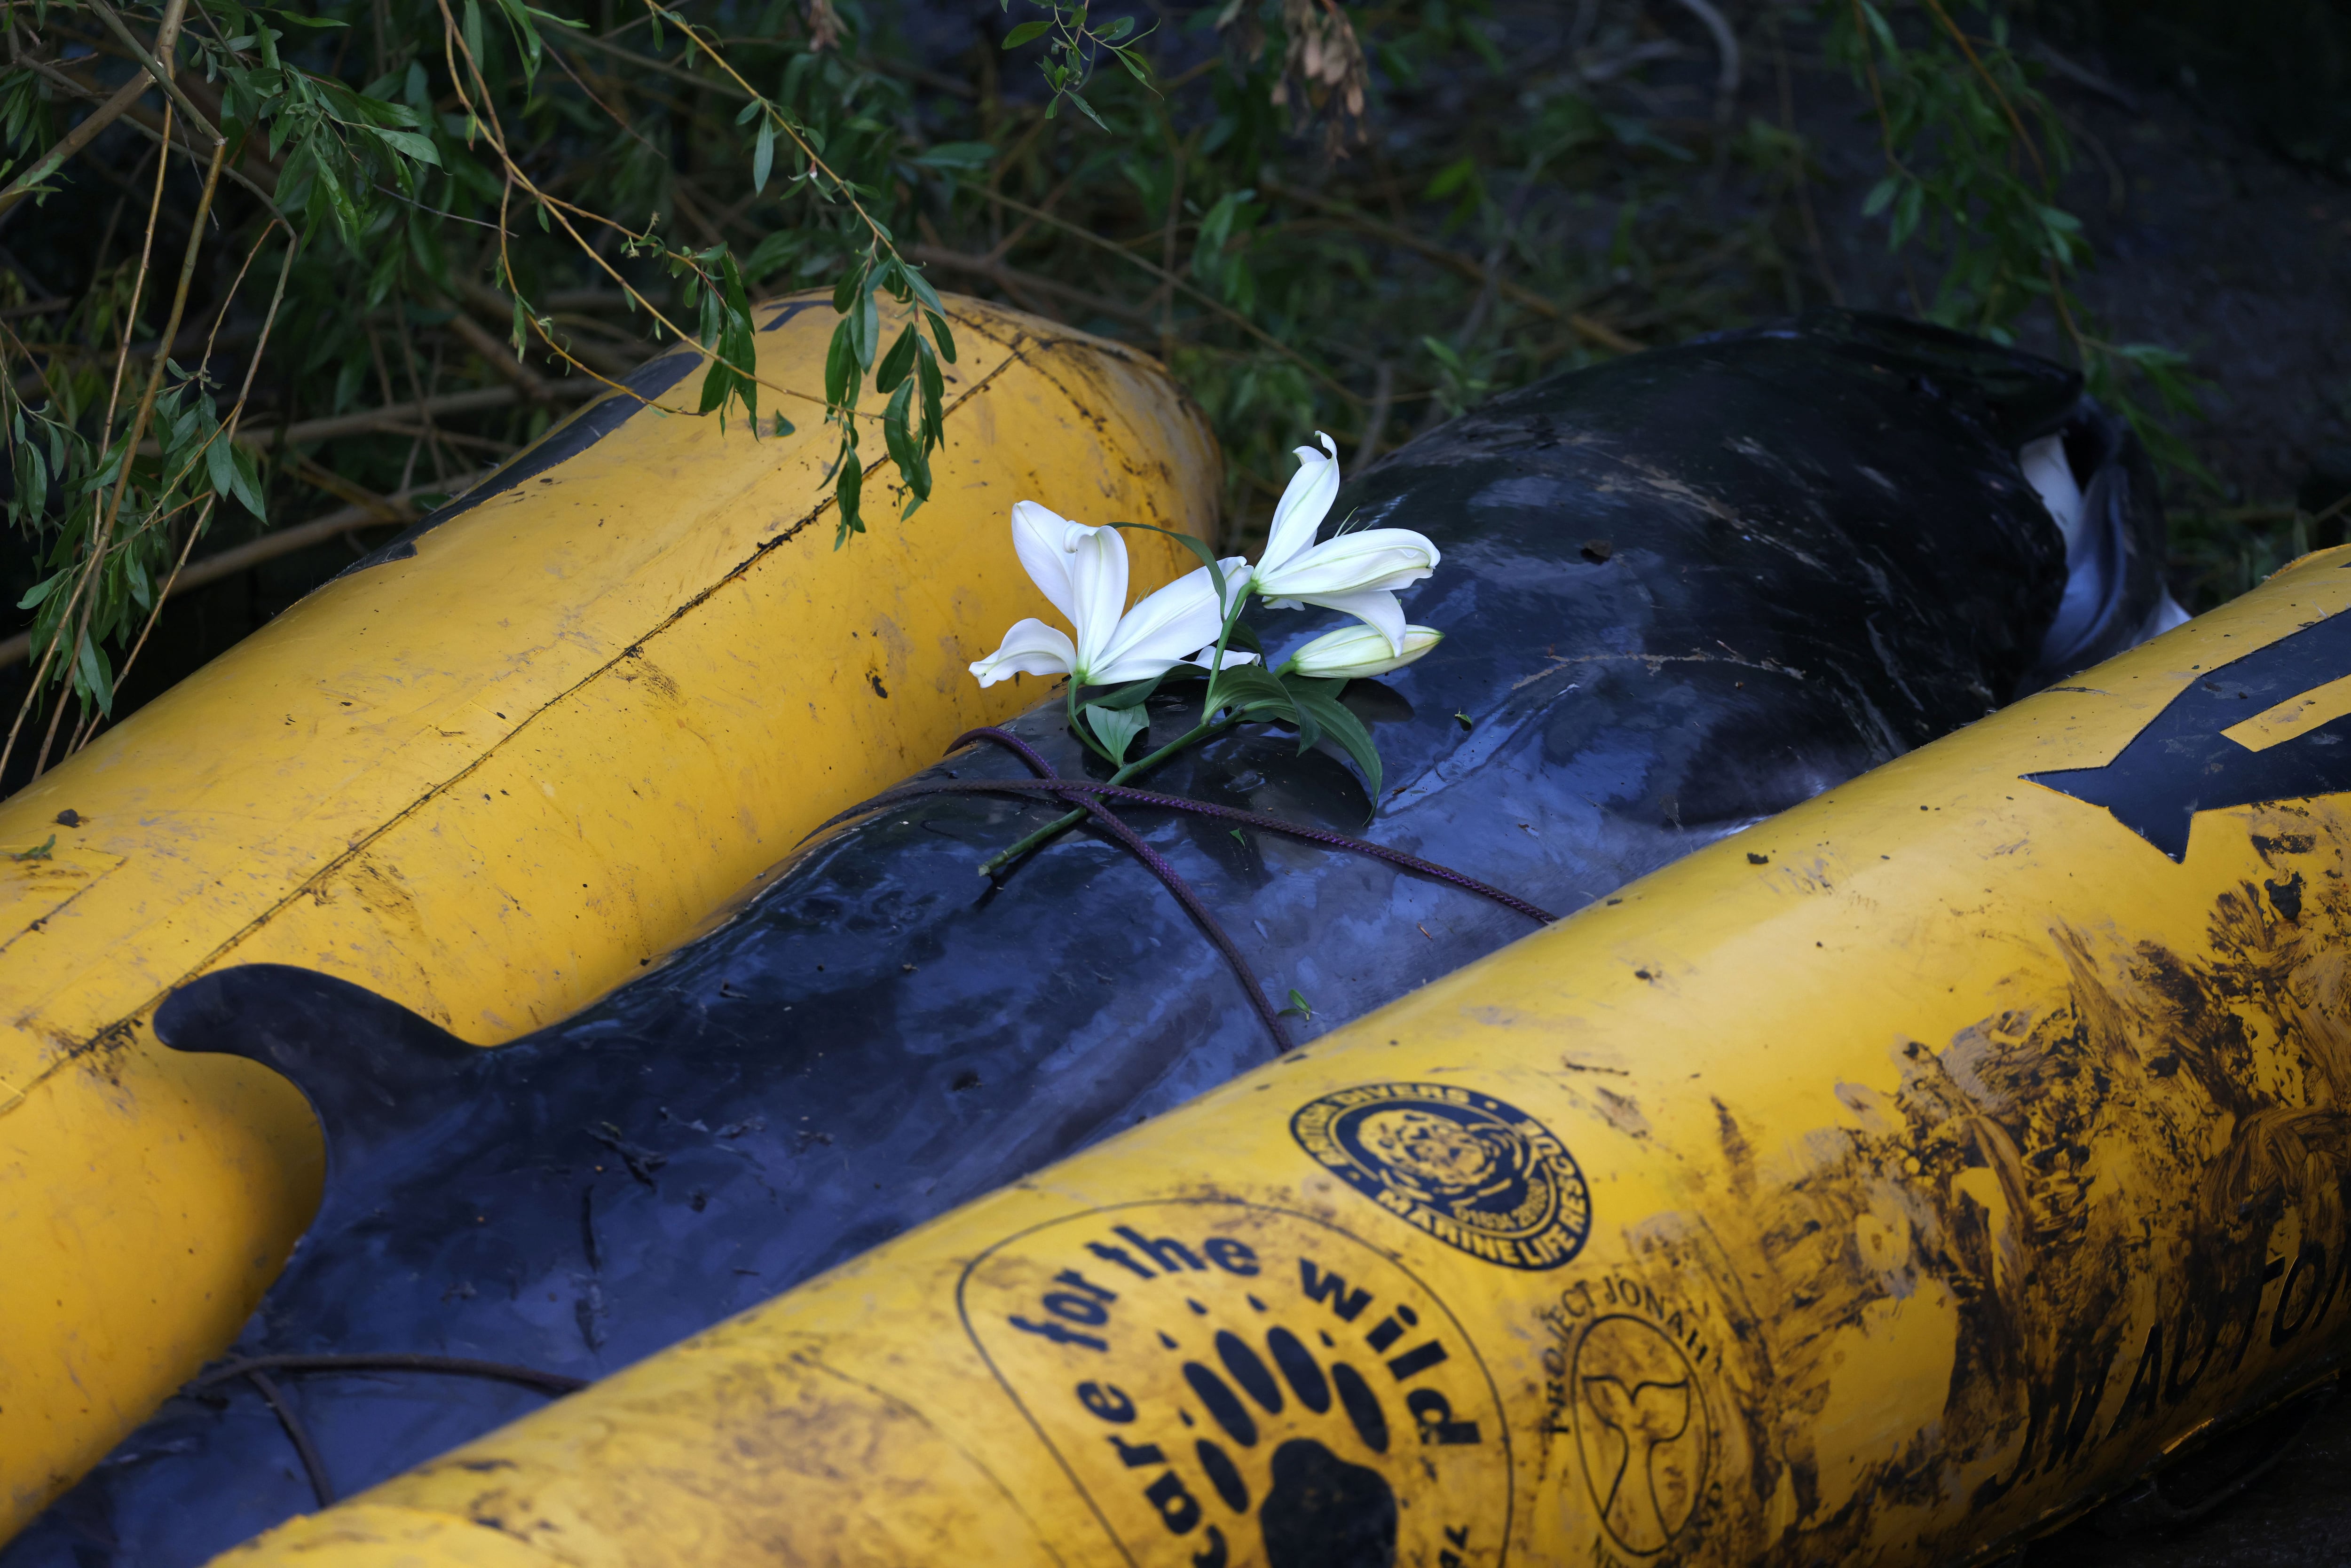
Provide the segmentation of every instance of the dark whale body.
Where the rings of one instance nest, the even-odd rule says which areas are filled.
[[[400,1352],[477,1359],[593,1379],[1266,1060],[1273,1047],[1233,973],[1149,873],[1098,831],[1071,832],[990,888],[977,864],[1061,809],[1040,800],[936,795],[870,815],[807,846],[656,967],[565,1022],[491,1051],[466,1046],[397,1006],[340,981],[282,967],[226,969],[178,992],[157,1020],[171,1046],[250,1055],[296,1080],[325,1124],[329,1171],[322,1210],[235,1349],[238,1356]],[[2107,558],[2142,565],[2096,588],[2122,608],[2159,597],[2160,521],[2131,445],[2059,367],[1931,329],[1839,313],[1573,372],[1494,401],[1354,478],[1333,515],[1422,529],[1446,555],[1406,609],[1448,639],[1421,663],[1346,695],[1382,747],[1387,784],[1375,819],[1348,767],[1262,726],[1229,735],[1165,768],[1153,787],[1377,838],[1561,912],[1985,714],[2031,679],[2067,584],[2064,545],[2013,455],[2053,431],[2094,454]],[[1377,862],[1189,816],[1131,808],[1128,820],[1198,889],[1279,1000],[1294,988],[1312,1005],[1308,1038],[1489,952],[1531,928],[1519,914]],[[193,1564],[316,1502],[286,1428],[246,1377],[177,1396],[3,1553],[4,1567]],[[544,1395],[495,1378],[378,1370],[275,1374],[334,1486],[346,1495],[538,1406]],[[1089,771],[1051,702],[1012,727],[1066,775]],[[1007,753],[968,747],[925,777],[1026,777]],[[1276,651],[1329,625],[1325,616],[1258,615]],[[2084,664],[2126,645],[2121,632],[2066,653]],[[1154,734],[1180,733],[1177,704],[1155,698]]]

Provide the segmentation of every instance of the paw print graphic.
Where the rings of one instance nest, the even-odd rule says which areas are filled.
[[[1393,1446],[1388,1416],[1373,1387],[1351,1364],[1334,1361],[1326,1370],[1293,1332],[1278,1325],[1265,1333],[1263,1356],[1238,1334],[1220,1328],[1212,1339],[1217,1368],[1192,1359],[1182,1363],[1181,1375],[1218,1432],[1245,1456],[1267,1449],[1266,1477],[1256,1515],[1268,1568],[1382,1568],[1395,1562],[1398,1510],[1395,1492],[1380,1469],[1347,1457],[1353,1452],[1383,1457]],[[1247,1517],[1255,1500],[1241,1467],[1216,1437],[1196,1437],[1194,1455],[1219,1500],[1234,1514]],[[1296,1436],[1274,1443],[1258,1418],[1283,1416],[1291,1404],[1314,1417],[1340,1415],[1346,1435]],[[1209,1563],[1224,1560],[1223,1532],[1211,1525]]]
[[[1386,1568],[1400,1563],[1458,1568],[1499,1562],[1511,1511],[1507,1427],[1484,1363],[1445,1304],[1393,1260],[1322,1221],[1238,1203],[1129,1205],[1038,1228],[974,1262],[962,1285],[962,1304],[976,1343],[1061,1461],[1053,1475],[1072,1479],[1133,1563],[1174,1568]]]

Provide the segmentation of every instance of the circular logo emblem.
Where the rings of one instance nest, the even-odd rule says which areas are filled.
[[[1306,1151],[1366,1197],[1445,1242],[1480,1259],[1512,1268],[1543,1270],[1567,1263],[1582,1249],[1590,1230],[1590,1197],[1581,1170],[1558,1139],[1533,1118],[1490,1096],[1450,1085],[1395,1082],[1359,1086],[1322,1097],[1297,1110],[1291,1121],[1292,1134]]]
[[[1658,1328],[1634,1315],[1612,1314],[1593,1321],[1576,1349],[1573,1370],[1574,1422],[1590,1491],[1609,1538],[1630,1555],[1649,1556],[1663,1551],[1688,1523],[1699,1502],[1708,1460],[1710,1428],[1693,1370],[1682,1347]]]

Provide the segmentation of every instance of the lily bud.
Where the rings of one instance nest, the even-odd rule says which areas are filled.
[[[1364,678],[1385,674],[1417,660],[1442,641],[1443,633],[1426,626],[1405,625],[1399,648],[1392,647],[1386,633],[1375,627],[1359,622],[1320,636],[1296,651],[1283,665],[1286,672],[1311,678]]]

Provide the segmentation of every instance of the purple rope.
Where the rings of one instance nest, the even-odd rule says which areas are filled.
[[[888,791],[831,819],[824,826],[923,796],[940,793],[1038,792],[1052,795],[1071,805],[1085,804],[1085,797],[1098,797],[1189,812],[1278,832],[1332,848],[1364,854],[1489,899],[1541,924],[1551,924],[1558,917],[1521,898],[1451,869],[1392,848],[1328,830],[1293,823],[1278,818],[1170,794],[1089,780],[1061,779],[1028,744],[1007,732],[979,729],[957,737],[951,750],[974,738],[998,738],[1018,752],[1040,776],[1037,779],[935,780]]]
[[[274,1354],[235,1359],[183,1385],[188,1392],[256,1372],[381,1372],[402,1371],[483,1378],[514,1383],[556,1396],[588,1387],[588,1380],[519,1365],[475,1359],[404,1353]]]
[[[987,739],[1013,751],[1040,779],[1054,779],[1059,777],[1049,761],[1016,734],[998,727],[987,726],[965,731],[950,742],[946,754],[950,754],[975,740]]]
[[[235,1359],[188,1383],[183,1391],[191,1392],[241,1376],[253,1385],[277,1416],[300,1458],[319,1508],[330,1507],[338,1499],[323,1459],[304,1423],[268,1372],[408,1371],[480,1377],[516,1383],[555,1396],[587,1387],[587,1380],[517,1365],[466,1358],[407,1354],[275,1354]]]
[[[1272,1039],[1278,1054],[1292,1045],[1251,967],[1186,880],[1134,830],[1091,793],[1077,793],[1055,773],[1050,764],[1019,737],[995,727],[981,727],[959,736],[949,747],[950,753],[970,741],[987,739],[1011,750],[1040,777],[1035,781],[1011,780],[1016,785],[1034,784],[1086,811],[1158,877],[1227,959]],[[878,806],[892,797],[883,797],[868,803],[868,808]],[[904,798],[911,791],[897,791],[896,798]]]
[[[285,1398],[274,1381],[259,1369],[248,1367],[240,1370],[275,1414],[296,1448],[319,1507],[329,1508],[338,1499],[323,1460],[304,1423]]]

